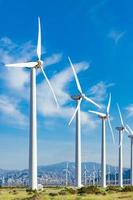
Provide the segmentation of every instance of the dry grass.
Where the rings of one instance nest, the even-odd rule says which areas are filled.
[[[26,190],[24,189],[11,189],[9,188],[3,189],[1,187],[0,192],[0,200],[133,200],[133,192],[107,192],[107,193],[102,195],[100,194],[81,194],[83,195],[77,194],[69,194],[68,192],[64,193],[65,189],[63,188],[45,188],[44,191],[38,192],[26,192]],[[60,191],[64,191],[62,192],[62,195],[60,195]]]

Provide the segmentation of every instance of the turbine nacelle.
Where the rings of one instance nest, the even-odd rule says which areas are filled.
[[[87,98],[86,97],[84,93],[82,93],[78,95],[73,95],[70,97],[74,100],[80,100],[82,98],[83,99]]]
[[[130,138],[133,138],[133,135],[131,134],[127,136]]]
[[[132,139],[133,137],[133,132],[132,128],[128,125],[126,125],[127,128],[129,132],[127,133],[129,133],[128,137]]]
[[[98,115],[98,117],[104,120],[109,120],[107,119],[111,116],[109,114],[105,114],[105,116]]]
[[[126,128],[122,126],[120,127],[116,127],[116,130],[120,131],[124,131],[125,129]]]
[[[72,95],[71,97],[72,99],[77,101],[81,99],[83,97],[80,95]]]

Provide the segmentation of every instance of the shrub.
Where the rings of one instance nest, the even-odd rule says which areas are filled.
[[[53,196],[58,196],[58,193],[52,192],[48,194],[50,195],[49,196],[55,197]]]
[[[65,188],[66,191],[70,194],[76,194],[77,193],[76,189],[70,188]]]
[[[61,195],[67,195],[68,193],[68,191],[66,190],[61,190],[61,192],[60,190],[58,194]]]
[[[133,186],[126,186],[122,188],[122,192],[132,192],[133,190]]]
[[[79,189],[78,190],[78,194],[100,194],[105,195],[106,193],[106,191],[104,189],[97,186],[89,186],[87,187],[83,187]]]
[[[31,189],[27,188],[26,191],[30,196],[31,193],[32,195],[34,191]]]
[[[12,190],[11,191],[10,189],[9,194],[14,194],[15,196],[18,192],[14,189]]]
[[[32,197],[28,197],[21,199],[24,200],[40,200],[40,197],[37,197],[33,195]],[[16,198],[18,199],[13,199],[16,200],[20,200],[20,198]]]
[[[118,186],[108,186],[106,189],[106,191],[111,192],[121,192],[122,190],[122,188]]]
[[[14,188],[12,192],[15,196],[17,193],[17,192]]]
[[[78,194],[83,194],[87,193],[87,188],[86,187],[82,187],[77,190]]]
[[[38,193],[36,195],[35,193],[31,199],[34,200],[40,200],[40,197]]]

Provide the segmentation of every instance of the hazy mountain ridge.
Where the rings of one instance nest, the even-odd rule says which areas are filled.
[[[46,173],[63,173],[63,171],[65,171],[67,164],[68,163],[68,168],[73,174],[75,170],[75,164],[74,162],[60,162],[62,163],[57,163],[49,165],[46,165],[38,166],[38,174],[39,176]],[[94,170],[96,171],[100,170],[101,166],[101,164],[93,162],[86,162],[82,163],[82,173],[84,170],[86,165],[86,170],[87,168],[88,172],[90,172]],[[0,176],[5,176],[5,175],[7,176],[15,174],[26,174],[24,175],[28,174],[28,169],[18,170],[8,170],[0,169]],[[107,165],[107,174],[109,169],[111,174],[112,174],[116,172],[117,170],[118,172],[118,167],[115,167],[111,165]],[[128,172],[131,171],[127,168],[124,168],[123,170],[125,175],[130,173]]]

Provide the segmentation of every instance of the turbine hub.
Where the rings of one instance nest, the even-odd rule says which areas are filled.
[[[83,93],[81,95],[83,99],[85,96],[85,94]]]
[[[44,61],[38,60],[37,63],[36,67],[39,68],[42,66],[43,62]]]

